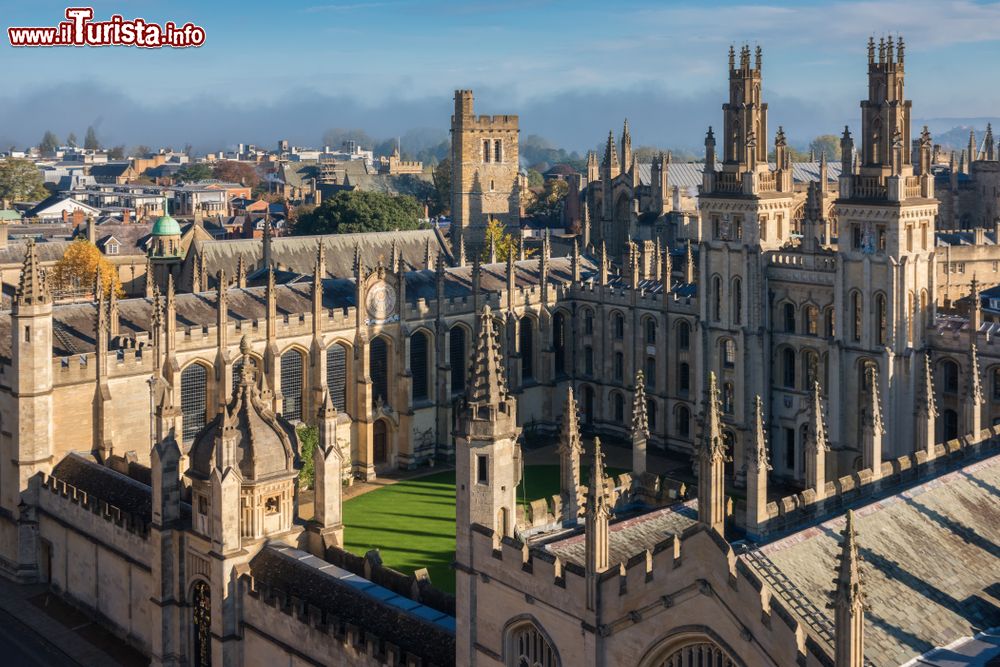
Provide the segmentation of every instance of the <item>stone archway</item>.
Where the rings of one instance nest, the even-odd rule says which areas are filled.
[[[693,627],[677,632],[657,642],[648,652],[645,658],[639,663],[641,667],[745,667],[745,663],[732,651],[708,628]]]

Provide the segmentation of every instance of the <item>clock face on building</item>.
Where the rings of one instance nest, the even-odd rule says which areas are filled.
[[[384,281],[380,281],[371,286],[367,292],[366,303],[366,309],[370,319],[374,322],[384,322],[392,318],[396,307],[396,295],[394,289]]]

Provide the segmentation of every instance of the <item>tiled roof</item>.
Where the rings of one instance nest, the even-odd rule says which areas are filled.
[[[91,458],[72,451],[54,467],[50,475],[85,492],[90,496],[98,498],[119,509],[150,520],[152,512],[152,497],[150,487],[98,463]]]
[[[1000,490],[1000,456],[993,457],[855,510],[857,542],[863,562],[864,590],[871,610],[866,614],[866,656],[878,667],[898,665],[933,648],[943,646],[987,628],[1000,626],[1000,522],[997,513]],[[760,549],[819,608],[830,591],[844,518],[839,518],[809,528]],[[825,611],[829,619],[833,621],[833,610]]]
[[[697,499],[681,504],[673,505],[609,524],[609,562],[613,565],[626,562],[632,557],[647,549],[651,550],[670,536],[681,534],[684,530],[697,523]],[[585,566],[585,535],[581,532],[570,537],[547,544],[543,548],[567,562]]]
[[[366,579],[302,551],[290,547],[268,546],[250,561],[250,571],[255,581],[284,592],[397,645],[404,651],[423,657],[432,664],[442,665],[455,664],[455,618],[395,593]]]

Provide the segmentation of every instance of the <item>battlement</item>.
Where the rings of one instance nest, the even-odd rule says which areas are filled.
[[[814,490],[808,489],[768,503],[766,507],[767,515],[760,523],[760,533],[752,538],[787,532],[825,517],[841,514],[856,503],[876,497],[882,492],[907,484],[911,484],[934,477],[943,472],[1000,452],[1000,425],[983,429],[977,437],[967,436],[935,445],[935,454],[930,458],[924,450],[882,462],[877,478],[871,469],[866,469],[826,482],[824,499],[817,500]],[[738,525],[742,524],[746,513],[742,508],[734,512]]]
[[[39,482],[41,492],[45,497],[56,498],[63,502],[74,505],[103,519],[121,530],[146,540],[149,534],[149,522],[146,518],[130,512],[125,511],[101,499],[97,498],[74,486],[53,476],[40,473]],[[46,502],[40,498],[40,504],[44,509]]]

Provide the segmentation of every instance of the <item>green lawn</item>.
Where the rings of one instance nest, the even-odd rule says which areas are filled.
[[[343,508],[345,531],[345,548],[360,555],[374,548],[379,549],[384,564],[407,574],[421,567],[427,567],[434,586],[447,591],[454,591],[454,574],[450,566],[454,556],[455,540],[455,510],[454,471],[446,471],[417,479],[399,482],[345,501]],[[532,500],[559,493],[559,465],[538,465],[526,467],[523,482],[518,491],[518,500]],[[583,465],[581,478],[585,484],[589,478],[589,468]],[[609,470],[609,474],[620,474],[620,470]]]

